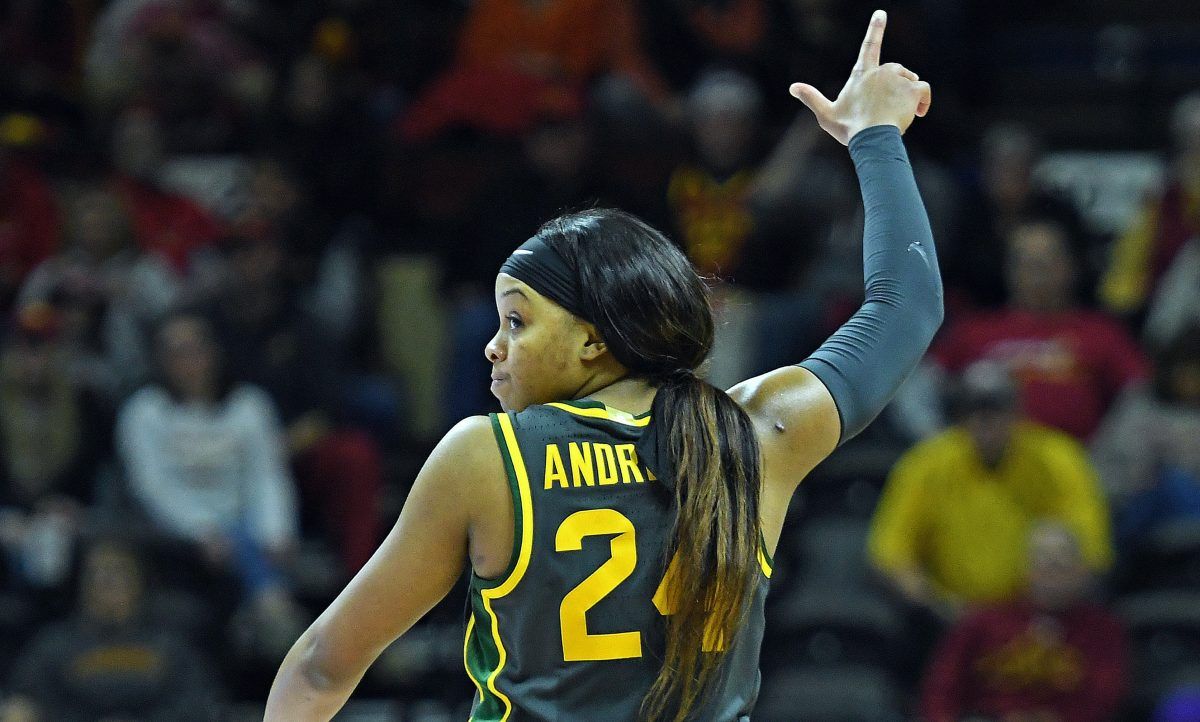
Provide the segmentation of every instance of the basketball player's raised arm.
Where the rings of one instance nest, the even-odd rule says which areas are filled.
[[[478,493],[479,472],[493,471],[502,478],[502,463],[487,417],[472,417],[457,424],[435,449],[417,477],[398,520],[376,553],[328,608],[293,645],[277,673],[266,707],[266,721],[302,722],[330,720],[344,704],[371,663],[390,644],[444,598],[462,574],[468,555],[468,537],[473,517],[480,511],[472,500],[486,496]]]
[[[883,408],[925,352],[942,320],[942,288],[931,230],[900,135],[917,116],[925,116],[931,100],[929,85],[901,65],[878,63],[887,15],[878,10],[873,16],[851,77],[833,102],[809,85],[795,83],[790,91],[813,112],[822,128],[849,148],[858,175],[865,211],[864,248],[865,301],[859,311],[816,351],[797,366],[778,369],[740,384],[729,392],[745,408],[759,428],[767,462],[776,468],[768,478],[788,480],[792,487],[839,444],[859,433]]]

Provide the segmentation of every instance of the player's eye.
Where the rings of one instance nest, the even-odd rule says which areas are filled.
[[[508,322],[510,330],[515,330],[520,327],[523,326],[523,322],[518,315],[514,313],[515,314],[510,314],[505,318]]]

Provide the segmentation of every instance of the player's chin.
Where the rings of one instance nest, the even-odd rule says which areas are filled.
[[[512,385],[510,379],[503,379],[501,380],[493,380],[490,387],[490,391],[495,398],[499,401],[502,409],[506,412],[519,411],[517,400],[514,396]]]
[[[526,395],[509,391],[508,393],[502,392],[498,393],[493,390],[493,393],[499,401],[503,411],[507,413],[517,413],[538,402],[529,399]]]

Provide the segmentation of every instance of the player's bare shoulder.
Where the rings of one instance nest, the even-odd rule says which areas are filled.
[[[793,480],[797,483],[836,447],[841,433],[841,424],[836,405],[824,384],[810,370],[797,366],[787,366],[747,380],[729,390],[730,395],[747,413],[754,425],[767,468],[781,472],[770,476]]]
[[[506,489],[503,460],[497,442],[493,423],[490,417],[480,415],[465,418],[456,424],[443,438],[434,449],[426,463],[427,467],[434,466],[446,473],[446,477],[453,477],[453,481],[446,480],[457,487],[460,492],[482,492],[481,487],[493,486],[487,481],[495,481],[494,486],[501,490]]]

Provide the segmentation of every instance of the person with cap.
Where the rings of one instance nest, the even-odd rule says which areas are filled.
[[[959,380],[956,406],[959,423],[908,450],[893,467],[872,521],[867,551],[873,564],[907,601],[954,619],[965,605],[1004,601],[1019,591],[1024,580],[1026,534],[1035,519],[1059,519],[1078,535],[1085,560],[1092,570],[1104,570],[1112,560],[1107,505],[1084,448],[1069,435],[1024,419],[1019,412],[1017,385],[1001,364],[980,361],[966,369]]]
[[[494,291],[500,326],[484,351],[492,367],[491,388],[505,412],[466,419],[448,433],[419,474],[395,527],[373,558],[291,649],[280,668],[267,703],[266,720],[328,720],[342,707],[376,656],[451,591],[467,566],[471,570],[463,659],[476,688],[472,720],[748,720],[757,700],[766,590],[789,501],[801,479],[840,443],[856,435],[877,415],[929,344],[942,318],[941,287],[933,238],[900,134],[930,107],[930,89],[910,69],[878,62],[886,15],[874,14],[854,70],[835,102],[801,82],[790,87],[828,133],[847,146],[859,172],[866,213],[864,248],[867,299],[857,313],[808,359],[740,383],[727,393],[696,375],[712,346],[714,325],[703,280],[673,242],[626,212],[598,209],[563,215],[544,225],[501,265]]]

